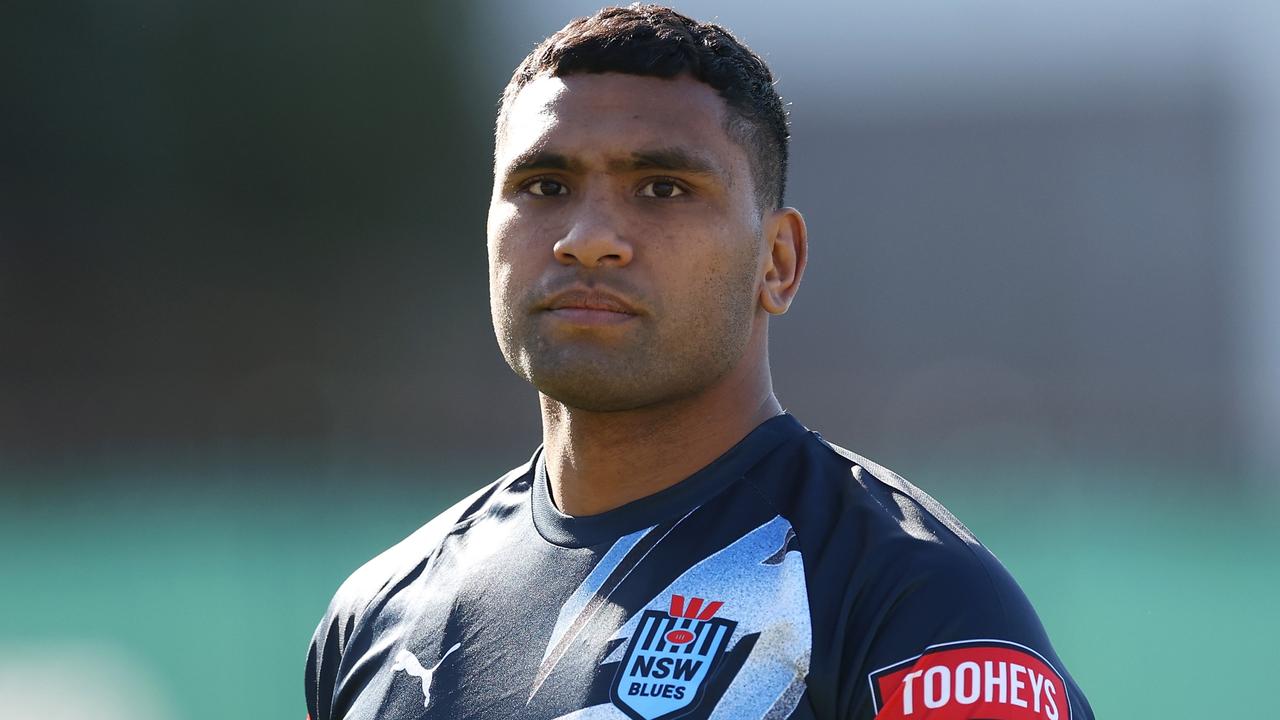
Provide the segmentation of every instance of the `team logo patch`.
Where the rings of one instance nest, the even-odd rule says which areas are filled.
[[[707,680],[723,655],[737,622],[714,617],[723,604],[719,601],[706,602],[703,598],[691,597],[687,603],[682,595],[672,595],[669,613],[652,609],[644,612],[631,639],[611,689],[611,702],[634,720],[668,720],[679,717],[695,709],[702,698]]]
[[[1014,643],[992,640],[977,640],[933,646],[920,655],[878,670],[869,675],[878,720],[961,720],[972,718],[995,720],[1070,720],[1071,714],[1065,684],[1057,671],[1035,651]]]

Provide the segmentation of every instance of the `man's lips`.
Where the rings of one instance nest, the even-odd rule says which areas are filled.
[[[628,321],[641,313],[637,308],[617,295],[598,289],[575,288],[555,294],[542,305],[542,309],[557,318],[578,324],[609,324]]]

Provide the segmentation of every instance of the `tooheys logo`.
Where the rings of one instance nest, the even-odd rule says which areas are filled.
[[[1070,720],[1071,716],[1065,685],[1060,675],[1037,653],[1023,646],[1003,641],[983,640],[940,645],[929,648],[922,655],[899,662],[869,674],[878,720],[960,720],[974,718],[993,720]]]
[[[611,702],[634,720],[669,720],[693,711],[701,700],[705,683],[724,651],[737,622],[713,617],[724,603],[693,597],[686,602],[682,595],[672,595],[669,612],[651,609],[644,612],[633,634],[611,689]]]

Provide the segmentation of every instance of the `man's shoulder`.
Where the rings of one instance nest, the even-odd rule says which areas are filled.
[[[879,514],[903,527],[907,534],[935,542],[939,541],[937,529],[945,529],[945,535],[965,545],[978,544],[977,538],[957,517],[932,496],[897,473],[868,458],[822,439],[821,443],[833,454],[847,463],[850,487],[856,492],[860,491],[865,497],[867,504]],[[923,522],[926,517],[932,519],[932,523]],[[926,529],[923,525],[935,526]]]
[[[329,616],[359,616],[383,590],[391,586],[431,559],[447,537],[484,514],[497,495],[528,474],[532,465],[529,461],[509,471],[496,480],[465,497],[434,517],[411,534],[366,562],[355,571],[341,584],[331,603]]]
[[[898,538],[905,542],[915,540],[931,545],[979,545],[972,532],[936,499],[898,474],[878,463],[827,440],[814,431],[804,441],[793,447],[795,451],[778,458],[789,466],[777,473],[778,467],[767,468],[766,475],[775,482],[765,481],[776,504],[789,510],[784,515],[808,516],[813,520],[825,519],[826,523],[846,525],[853,520],[860,534],[870,531],[873,537],[884,539]]]
[[[994,596],[1012,592],[1012,581],[999,561],[958,518],[932,496],[887,467],[814,434],[779,460],[787,466],[777,466],[757,483],[793,527],[805,555],[819,561],[811,568],[814,582],[842,587],[849,582],[870,583],[887,591],[924,582],[935,587],[964,587]],[[846,548],[846,552],[830,553],[832,547]]]
[[[919,618],[965,616],[972,627],[994,631],[1012,626],[1027,628],[1028,637],[1038,640],[1042,631],[1027,598],[1002,563],[958,518],[933,497],[885,466],[819,437],[822,470],[816,484],[824,486],[813,492],[832,506],[834,519],[825,529],[825,537],[808,538],[810,543],[835,544],[855,550],[828,568],[837,577],[854,577],[872,602],[897,606],[908,595],[915,596],[914,604],[922,608]],[[957,607],[952,607],[958,597],[966,600]],[[796,528],[802,540],[806,529]]]

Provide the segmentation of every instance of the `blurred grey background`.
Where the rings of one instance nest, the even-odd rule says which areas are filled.
[[[523,460],[539,442],[535,394],[506,369],[489,329],[484,238],[495,102],[513,67],[538,40],[597,3],[130,2],[11,3],[0,14],[0,542],[0,705],[11,718],[127,718],[302,717],[302,661],[310,633],[336,585],[355,567],[463,494]],[[788,201],[808,217],[812,260],[796,307],[773,327],[774,380],[782,402],[810,427],[899,471],[955,509],[1023,581],[1065,660],[1103,718],[1260,716],[1279,627],[1274,604],[1280,583],[1280,127],[1280,6],[1266,2],[1183,0],[1045,3],[921,2],[684,2],[677,9],[728,26],[769,61],[793,118],[793,160]]]

